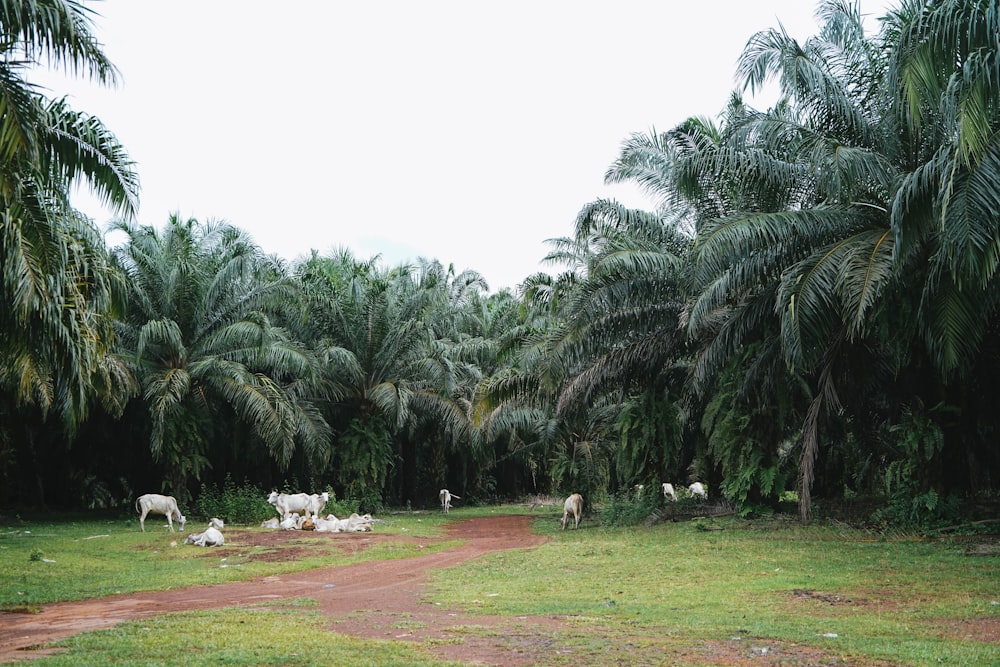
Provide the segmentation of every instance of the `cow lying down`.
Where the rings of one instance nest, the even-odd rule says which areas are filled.
[[[185,540],[185,544],[192,544],[198,546],[222,546],[225,540],[221,530],[224,526],[224,522],[217,518],[211,518],[208,528],[204,532],[191,534]]]
[[[372,530],[373,519],[370,514],[360,515],[353,513],[348,518],[340,519],[331,514],[324,518],[318,518],[314,519],[314,530],[318,532],[367,532]]]
[[[289,517],[280,521],[276,520],[269,520],[262,523],[261,528],[289,530],[313,530],[317,532],[367,532],[371,531],[376,520],[369,514],[361,515],[353,513],[346,519],[338,519],[334,514],[328,514],[325,518],[317,517],[301,517],[296,513],[292,513]]]

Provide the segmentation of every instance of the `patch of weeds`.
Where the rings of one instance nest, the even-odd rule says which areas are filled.
[[[34,604],[26,603],[24,604],[20,604],[0,605],[0,613],[33,614],[41,613],[43,606],[39,604]]]
[[[694,522],[695,530],[709,532],[707,531],[719,531],[724,529],[723,527],[703,517],[698,517]]]
[[[315,607],[319,605],[318,601],[312,598],[304,597],[299,597],[295,598],[284,598],[272,600],[260,603],[256,606],[262,607],[303,608]]]
[[[490,632],[488,627],[481,625],[474,625],[464,624],[450,627],[445,631],[457,634],[481,634]]]
[[[461,637],[455,637],[453,638],[429,638],[423,641],[426,645],[462,645],[465,643],[465,639]]]

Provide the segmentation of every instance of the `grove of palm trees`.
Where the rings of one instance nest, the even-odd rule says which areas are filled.
[[[0,508],[128,508],[141,492],[167,492],[185,503],[228,480],[261,489],[323,490],[368,509],[433,505],[444,486],[470,503],[579,492],[596,505],[642,484],[706,482],[710,496],[746,516],[796,504],[802,520],[844,502],[865,499],[883,524],[926,527],[982,519],[1000,484],[1000,81],[1000,0],[901,0],[867,33],[855,1],[822,0],[819,34],[799,43],[779,27],[750,37],[736,69],[740,85],[716,118],[693,117],[667,131],[632,134],[605,175],[606,181],[637,183],[656,203],[656,210],[631,210],[610,199],[585,203],[566,237],[548,240],[551,272],[525,276],[517,291],[491,292],[482,276],[429,258],[394,267],[344,248],[290,262],[268,255],[234,223],[164,214],[160,227],[137,223],[138,171],[110,127],[31,85],[32,67],[57,65],[106,85],[118,75],[93,35],[93,10],[73,0],[0,0]],[[124,242],[109,248],[97,224],[72,208],[71,194],[82,183],[113,208]],[[755,109],[743,96],[776,84],[782,95],[773,108]]]

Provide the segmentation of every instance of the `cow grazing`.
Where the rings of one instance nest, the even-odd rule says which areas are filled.
[[[665,499],[668,499],[672,501],[676,501],[676,493],[674,488],[671,483],[662,483],[662,491]]]
[[[439,499],[441,503],[443,509],[447,514],[451,507],[451,499],[460,499],[462,498],[451,493],[446,489],[441,489],[439,493]]]
[[[136,509],[140,514],[140,526],[143,533],[145,517],[151,513],[165,515],[171,532],[174,532],[173,521],[177,521],[182,532],[187,518],[180,513],[175,497],[157,494],[145,494],[136,499]]]
[[[574,518],[574,529],[578,528],[579,523],[583,507],[583,497],[578,493],[574,493],[567,498],[564,503],[564,513],[562,519],[562,529],[565,531],[569,515],[572,514]]]
[[[703,484],[699,482],[693,482],[688,488],[691,493],[693,497],[704,499],[707,499],[707,492]]]
[[[281,519],[286,519],[293,513],[297,513],[303,517],[317,517],[323,510],[329,500],[329,493],[325,492],[321,494],[307,494],[303,493],[291,494],[278,493],[277,491],[272,491],[268,498],[268,503],[273,504]]]

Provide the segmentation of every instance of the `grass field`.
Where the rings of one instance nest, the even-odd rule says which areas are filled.
[[[499,552],[432,575],[429,600],[450,607],[505,617],[559,617],[568,629],[551,640],[562,648],[543,664],[562,665],[840,664],[857,665],[1000,665],[1000,559],[992,537],[928,540],[902,535],[891,539],[841,526],[803,526],[788,520],[745,521],[734,519],[666,523],[646,528],[603,528],[591,517],[576,531],[559,531],[558,516],[548,509],[535,520],[535,530],[552,538],[534,549]],[[238,553],[227,569],[170,544],[178,539],[150,520],[143,535],[132,518],[94,522],[81,520],[9,526],[0,531],[0,607],[29,611],[32,605],[131,591],[227,581],[363,559],[405,558],[416,553],[412,543],[384,544],[356,554],[318,547],[292,562],[247,560],[243,568]],[[173,614],[155,623],[126,623],[109,630],[86,633],[61,642],[70,652],[40,659],[37,665],[156,664],[440,665],[418,646],[388,641],[360,641],[324,630],[324,621],[307,599],[278,610],[262,607]],[[440,513],[391,515],[376,529],[381,532],[434,537],[443,522],[502,511],[525,512],[522,507],[456,509],[447,517]],[[222,639],[205,642],[206,626]]]

